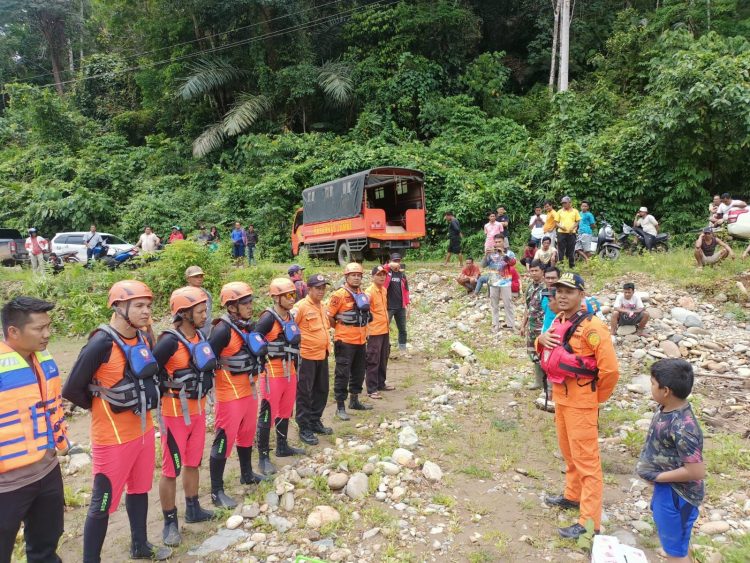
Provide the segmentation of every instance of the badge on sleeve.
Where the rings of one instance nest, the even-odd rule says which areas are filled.
[[[596,347],[600,344],[601,340],[601,339],[600,335],[596,332],[592,330],[587,337],[587,341],[591,347]]]

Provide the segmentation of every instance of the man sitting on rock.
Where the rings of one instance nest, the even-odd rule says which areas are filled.
[[[473,262],[475,261],[469,256],[466,260],[465,266],[457,279],[457,283],[465,288],[470,295],[475,290],[480,273],[480,268]]]
[[[700,269],[706,265],[713,265],[717,264],[727,257],[734,258],[734,253],[729,245],[715,236],[711,227],[706,227],[696,240],[694,254],[696,260]],[[717,246],[722,247],[717,250]]]
[[[618,327],[623,325],[636,326],[637,334],[640,336],[649,319],[649,315],[640,296],[635,293],[635,285],[631,282],[623,284],[623,292],[618,294],[615,301],[610,323],[610,328],[612,335],[616,335]]]

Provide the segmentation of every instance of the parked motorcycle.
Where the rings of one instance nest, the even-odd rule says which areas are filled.
[[[66,252],[60,252],[55,254],[59,259],[61,262],[73,264],[76,263],[81,263],[78,255],[77,251],[70,251]]]
[[[125,264],[133,258],[138,255],[139,251],[138,247],[134,247],[129,250],[117,252],[113,255],[105,255],[101,260],[109,269],[113,270]]]
[[[622,225],[622,232],[619,236],[618,239],[622,249],[632,252],[641,252],[647,248],[645,238],[645,233],[640,229],[636,229],[624,223]],[[661,251],[665,252],[669,250],[669,245],[668,241],[669,237],[669,233],[658,233],[653,239],[651,251]]]
[[[604,260],[615,260],[619,258],[621,247],[615,239],[614,231],[610,223],[602,218],[600,221],[600,227],[596,240],[592,240],[590,247],[587,251],[588,256],[598,256]],[[576,258],[585,259],[582,254],[584,250],[579,235],[579,239],[576,246]]]

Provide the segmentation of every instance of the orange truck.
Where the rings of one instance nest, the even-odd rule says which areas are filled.
[[[302,251],[314,257],[336,259],[342,265],[365,258],[372,259],[394,252],[404,253],[407,249],[418,248],[426,232],[424,176],[421,171],[405,168],[387,166],[371,169],[305,189],[302,193],[303,206],[295,212],[291,237],[293,255],[297,257]]]

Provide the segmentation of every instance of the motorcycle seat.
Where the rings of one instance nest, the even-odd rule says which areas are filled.
[[[660,233],[656,235],[656,240],[659,241],[667,240],[669,238],[669,234],[667,233]]]

